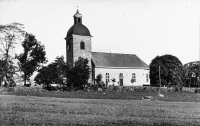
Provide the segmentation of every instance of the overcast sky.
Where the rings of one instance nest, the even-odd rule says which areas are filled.
[[[58,56],[62,55],[66,58],[66,43],[64,39],[69,29],[74,24],[73,16],[76,12],[78,5],[79,12],[83,15],[82,19],[83,24],[89,29],[92,36],[92,52],[106,52],[130,54],[135,54],[141,58],[145,62],[149,65],[152,59],[159,55],[170,54],[176,56],[184,64],[193,61],[199,60],[200,32],[200,1],[198,0],[0,0],[0,24],[8,24],[14,22],[23,23],[26,31],[35,35],[38,40],[45,45],[48,60],[51,62]]]

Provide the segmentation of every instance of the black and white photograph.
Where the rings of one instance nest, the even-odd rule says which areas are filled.
[[[200,125],[200,0],[0,0],[0,126],[93,126],[196,126]]]

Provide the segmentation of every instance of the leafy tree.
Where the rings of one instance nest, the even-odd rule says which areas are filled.
[[[64,84],[63,81],[64,78],[65,80],[68,75],[68,72],[69,68],[67,64],[64,60],[64,57],[62,56],[60,57],[56,57],[55,63],[57,67],[57,72],[59,80],[62,80],[62,83],[60,84]]]
[[[13,77],[14,74],[16,74],[16,68],[10,60],[9,65],[7,65],[5,60],[0,60],[0,87],[1,85],[5,87],[10,86],[14,86],[15,84]]]
[[[67,77],[68,79],[68,86],[70,86],[72,88],[79,89],[83,89],[88,82],[88,81],[90,74],[90,68],[88,64],[89,61],[86,57],[86,59],[79,57],[80,58],[76,61],[75,62],[73,67],[71,68],[70,69]]]
[[[53,83],[60,84],[66,84],[64,80],[67,79],[67,86],[71,88],[71,89],[75,88],[76,89],[82,89],[88,81],[90,73],[90,69],[88,65],[88,59],[86,59],[79,57],[79,59],[75,62],[73,67],[70,68],[64,61],[64,57],[62,56],[60,57],[56,57],[55,61],[47,66],[42,68],[43,69],[38,70],[38,74],[36,76],[34,80],[39,84],[43,84],[48,88],[51,86],[49,85]]]
[[[98,74],[96,77],[96,79],[95,79],[97,84],[97,88],[100,87],[101,88],[105,88],[106,85],[105,84],[102,80],[102,74]]]
[[[185,86],[191,87],[189,86],[195,87],[199,86],[198,83],[198,77],[200,77],[200,62],[196,61],[197,62],[190,62],[184,65],[184,66],[186,73],[186,84]]]
[[[66,62],[64,61],[64,57],[62,56],[58,57],[57,56],[55,60],[54,63],[51,64],[54,66],[54,71],[56,75],[54,75],[54,79],[53,83],[56,83],[62,85],[67,83],[63,81],[65,81],[68,74],[68,66]]]
[[[17,23],[12,23],[8,25],[0,25],[0,46],[1,44],[0,48],[1,58],[5,59],[5,60],[7,63],[10,59],[12,55],[13,51],[14,47],[15,49],[16,44],[17,44],[23,39],[24,35],[23,24]]]
[[[41,84],[43,84],[45,88],[46,87],[48,90],[48,86],[49,88],[51,83],[55,83],[55,81],[57,78],[57,73],[55,72],[55,68],[56,68],[54,64],[50,64],[47,66],[42,67],[39,71],[38,69],[38,73],[34,79],[36,83]]]
[[[0,60],[0,87],[1,85],[1,84],[3,81],[4,76],[6,73],[5,74],[6,70],[6,64],[5,60]]]
[[[36,76],[34,80],[36,81],[36,83],[40,84],[44,84],[45,87],[49,88],[51,83],[61,84],[61,85],[65,84],[64,81],[66,78],[68,70],[68,66],[64,61],[64,57],[62,56],[60,57],[56,57],[55,61],[48,65],[49,66],[42,67],[39,71],[38,69],[38,74]]]
[[[44,45],[41,45],[41,43],[37,41],[37,40],[34,35],[26,33],[25,38],[25,39],[22,43],[22,47],[24,48],[24,52],[20,54],[17,58],[19,61],[19,65],[21,70],[24,74],[24,86],[26,86],[26,82],[33,73],[35,71],[36,71],[41,64],[46,62],[46,58],[45,56],[46,54]]]
[[[13,65],[14,54],[14,50],[17,44],[20,42],[24,35],[23,25],[19,23],[12,23],[8,25],[0,25],[0,57],[3,61],[5,63],[3,69],[0,69],[4,71],[1,74],[1,76],[6,79],[4,79],[5,83],[10,83],[12,81],[13,75],[13,68],[16,68]]]
[[[158,56],[154,58],[150,64],[150,74],[151,84],[155,86],[159,86],[159,64],[160,66],[161,84],[162,85],[170,86],[173,85],[182,86],[182,85],[184,81],[184,71],[183,66],[181,62],[177,57],[170,55],[165,55],[161,56]]]
[[[102,80],[102,76],[103,75],[99,74],[96,76],[96,81],[98,85]]]

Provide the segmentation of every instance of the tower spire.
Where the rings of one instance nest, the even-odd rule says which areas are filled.
[[[77,11],[74,15],[74,24],[81,23],[82,23],[82,16],[79,12],[78,7],[77,5]]]

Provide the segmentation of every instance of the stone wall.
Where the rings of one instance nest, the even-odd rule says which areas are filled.
[[[79,57],[86,58],[88,59],[90,63],[89,63],[91,67],[91,61],[92,55],[91,50],[92,52],[91,47],[91,36],[87,36],[73,35],[73,59],[74,57],[73,61],[76,62],[74,61],[78,60]],[[84,50],[80,49],[80,44],[82,40],[85,44],[85,48]]]
[[[67,42],[66,42],[66,58],[67,58],[67,63],[71,66],[73,65],[73,41],[72,41],[72,37],[69,38],[66,40]],[[70,45],[70,46],[69,45]],[[69,46],[69,47],[68,46]],[[68,49],[69,48],[69,49]]]
[[[90,61],[89,62],[88,64],[90,67],[91,69],[91,61],[92,55],[91,50],[92,52],[91,45],[91,36],[87,36],[73,35],[73,61],[74,63],[77,59],[78,60],[79,57],[86,58]],[[80,49],[80,43],[83,42],[85,43],[85,49]],[[90,74],[90,78],[88,82],[91,83],[92,73]]]

